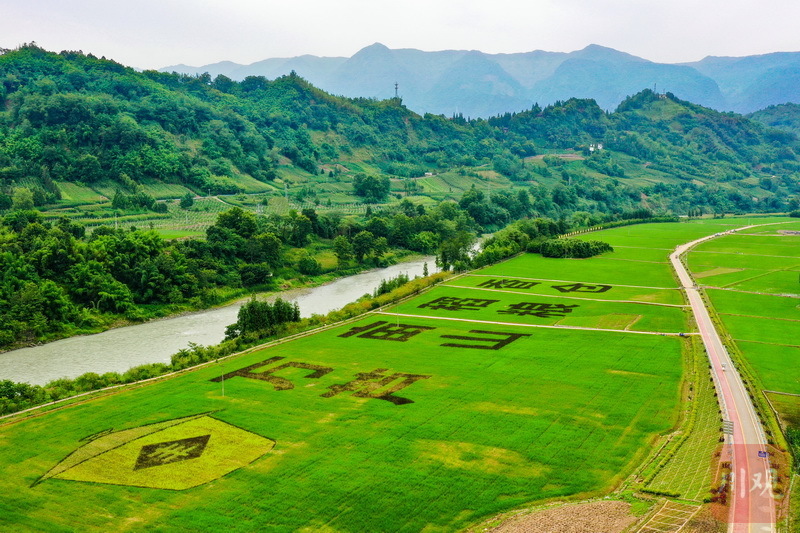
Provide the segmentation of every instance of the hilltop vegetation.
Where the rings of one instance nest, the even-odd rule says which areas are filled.
[[[796,208],[798,188],[798,143],[795,135],[772,130],[737,115],[720,113],[647,90],[627,99],[615,113],[606,113],[592,100],[575,99],[487,120],[414,114],[397,98],[380,101],[330,96],[293,73],[273,81],[251,76],[238,83],[225,76],[186,76],[149,71],[140,73],[114,62],[78,52],[50,53],[30,44],[0,56],[0,98],[5,104],[0,115],[0,208],[79,206],[100,203],[116,209],[169,210],[156,201],[192,194],[259,193],[258,201],[285,194],[294,200],[328,206],[357,201],[396,201],[400,195],[425,202],[458,199],[473,185],[482,191],[491,187],[485,200],[495,208],[488,224],[498,227],[516,217],[508,191],[526,191],[537,214],[557,217],[577,211],[616,213],[643,207],[683,214]],[[360,196],[353,186],[358,176],[392,179],[387,197],[385,184]]]
[[[770,106],[747,116],[755,121],[763,124],[769,127],[789,132],[795,135],[800,135],[800,105],[792,103]]]

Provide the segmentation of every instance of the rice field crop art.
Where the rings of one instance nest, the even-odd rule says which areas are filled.
[[[612,287],[607,285],[593,285],[577,283],[551,283],[550,294],[528,294],[521,290],[507,289],[485,290],[481,287],[471,288],[449,286],[439,287],[427,293],[425,297],[401,304],[385,312],[402,315],[417,315],[477,323],[505,323],[636,331],[677,334],[686,329],[683,305],[656,305],[634,302],[603,300],[570,297],[571,292],[559,293],[558,290],[573,290],[594,287]],[[495,278],[487,278],[498,283],[503,283]]]
[[[52,478],[68,480],[163,489],[184,490],[212,481],[248,464],[262,456],[274,447],[275,441],[259,436],[218,420],[206,413],[118,431],[108,430],[84,438],[87,442],[67,457],[35,483],[40,483]]]
[[[616,285],[598,284],[529,278],[519,278],[477,273],[463,275],[446,282],[445,286],[480,289],[486,291],[494,291],[525,294],[540,294],[546,296],[559,296],[579,299],[616,301],[623,302],[635,302],[649,304],[662,304],[676,306],[684,305],[683,296],[678,288],[654,288],[623,285]]]
[[[374,314],[327,331],[249,353],[153,384],[120,392],[0,428],[0,466],[5,474],[0,480],[0,517],[30,529],[68,529],[78,523],[88,530],[116,529],[180,531],[219,527],[234,531],[271,530],[393,531],[458,530],[486,516],[533,500],[607,491],[644,456],[654,436],[673,426],[679,398],[682,338],[576,330],[542,330],[505,324],[483,325],[409,317],[398,319]],[[214,452],[215,440],[243,446]],[[219,471],[224,457],[236,456],[237,462]]]

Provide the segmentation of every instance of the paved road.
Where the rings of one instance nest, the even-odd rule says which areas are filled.
[[[721,235],[716,234],[678,246],[670,256],[670,260],[686,293],[706,349],[714,376],[724,420],[733,421],[733,433],[728,440],[733,476],[733,486],[729,495],[729,533],[758,533],[775,532],[775,507],[771,492],[771,477],[768,457],[760,457],[766,449],[766,438],[749,396],[711,320],[700,293],[681,260],[681,255],[697,244]],[[755,226],[748,226],[739,229],[747,229]]]

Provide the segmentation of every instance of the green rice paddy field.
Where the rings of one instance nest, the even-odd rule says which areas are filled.
[[[782,223],[754,228],[708,241],[696,247],[688,256],[688,263],[698,283],[706,287],[706,292],[721,321],[755,375],[763,389],[791,394],[800,394],[800,314],[800,222],[788,222],[784,219]],[[784,421],[795,420],[795,405],[800,405],[798,397],[770,394],[770,400]]]
[[[474,289],[448,286],[436,288],[423,297],[396,307],[394,311],[400,314],[415,314],[455,320],[462,320],[584,327],[604,329],[678,333],[686,329],[684,311],[679,307],[602,300],[597,301],[586,298],[567,298],[552,290],[556,294],[542,295],[526,295],[523,291]],[[575,288],[576,284],[556,284],[557,287]],[[513,278],[498,278],[503,281]]]
[[[673,432],[681,412],[682,376],[692,342],[673,333],[690,330],[666,256],[674,245],[729,228],[732,220],[633,226],[589,234],[620,247],[620,251],[585,260],[553,260],[527,254],[456,279],[389,309],[322,332],[246,353],[155,383],[131,388],[0,426],[0,526],[12,525],[15,531],[129,530],[166,531],[206,530],[251,531],[455,531],[493,514],[534,501],[606,493],[632,472],[651,451],[658,436]],[[690,483],[701,494],[703,479]]]
[[[379,331],[382,317],[368,317],[354,324],[247,355],[173,379],[17,423],[2,430],[3,499],[0,508],[3,519],[29,529],[57,529],[79,523],[98,529],[117,529],[126,524],[134,529],[179,530],[216,527],[244,531],[253,529],[359,531],[458,529],[484,516],[531,500],[605,490],[644,454],[653,435],[670,430],[676,419],[682,338],[497,326],[474,328],[469,325],[422,319],[405,319],[392,329]],[[272,451],[243,468],[201,486],[180,491],[110,485],[57,477],[29,486],[83,443],[81,439],[108,429],[121,430],[206,412],[219,420],[277,442]],[[284,358],[264,365],[269,370],[286,363],[331,369],[322,378],[308,378],[309,368],[287,367],[273,374],[291,382],[293,389],[277,390],[273,382],[232,375],[222,383],[210,379],[276,357]],[[152,478],[169,477],[199,458],[152,467]],[[113,475],[106,469],[131,470],[131,464],[98,463],[97,481]],[[380,396],[406,382],[411,383],[392,394],[414,403],[396,404]],[[381,338],[401,329],[420,332],[403,341]],[[370,375],[355,391],[333,388]],[[363,333],[341,337],[371,324],[379,324]],[[498,349],[486,349],[511,338],[512,342]]]

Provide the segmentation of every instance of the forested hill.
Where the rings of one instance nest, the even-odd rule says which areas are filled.
[[[141,73],[117,63],[78,52],[51,53],[30,44],[0,56],[0,209],[11,208],[18,189],[28,189],[37,206],[57,205],[65,183],[102,184],[134,197],[141,194],[140,183],[175,183],[202,195],[258,190],[287,190],[309,184],[323,192],[316,175],[332,176],[340,192],[355,183],[354,193],[371,202],[387,201],[388,188],[364,186],[373,177],[409,178],[451,171],[478,181],[500,176],[512,187],[529,191],[538,213],[554,216],[577,210],[610,212],[642,207],[684,214],[694,210],[717,211],[779,210],[796,207],[800,146],[795,135],[768,128],[738,115],[720,113],[647,90],[626,99],[614,113],[605,113],[594,101],[573,99],[544,108],[482,120],[414,114],[398,98],[380,101],[331,96],[293,74],[273,80],[251,76],[238,83],[224,76],[188,76],[147,71]],[[425,193],[409,182],[406,195]]]
[[[789,103],[767,107],[764,109],[748,115],[748,117],[769,127],[779,129],[800,135],[800,104]]]

